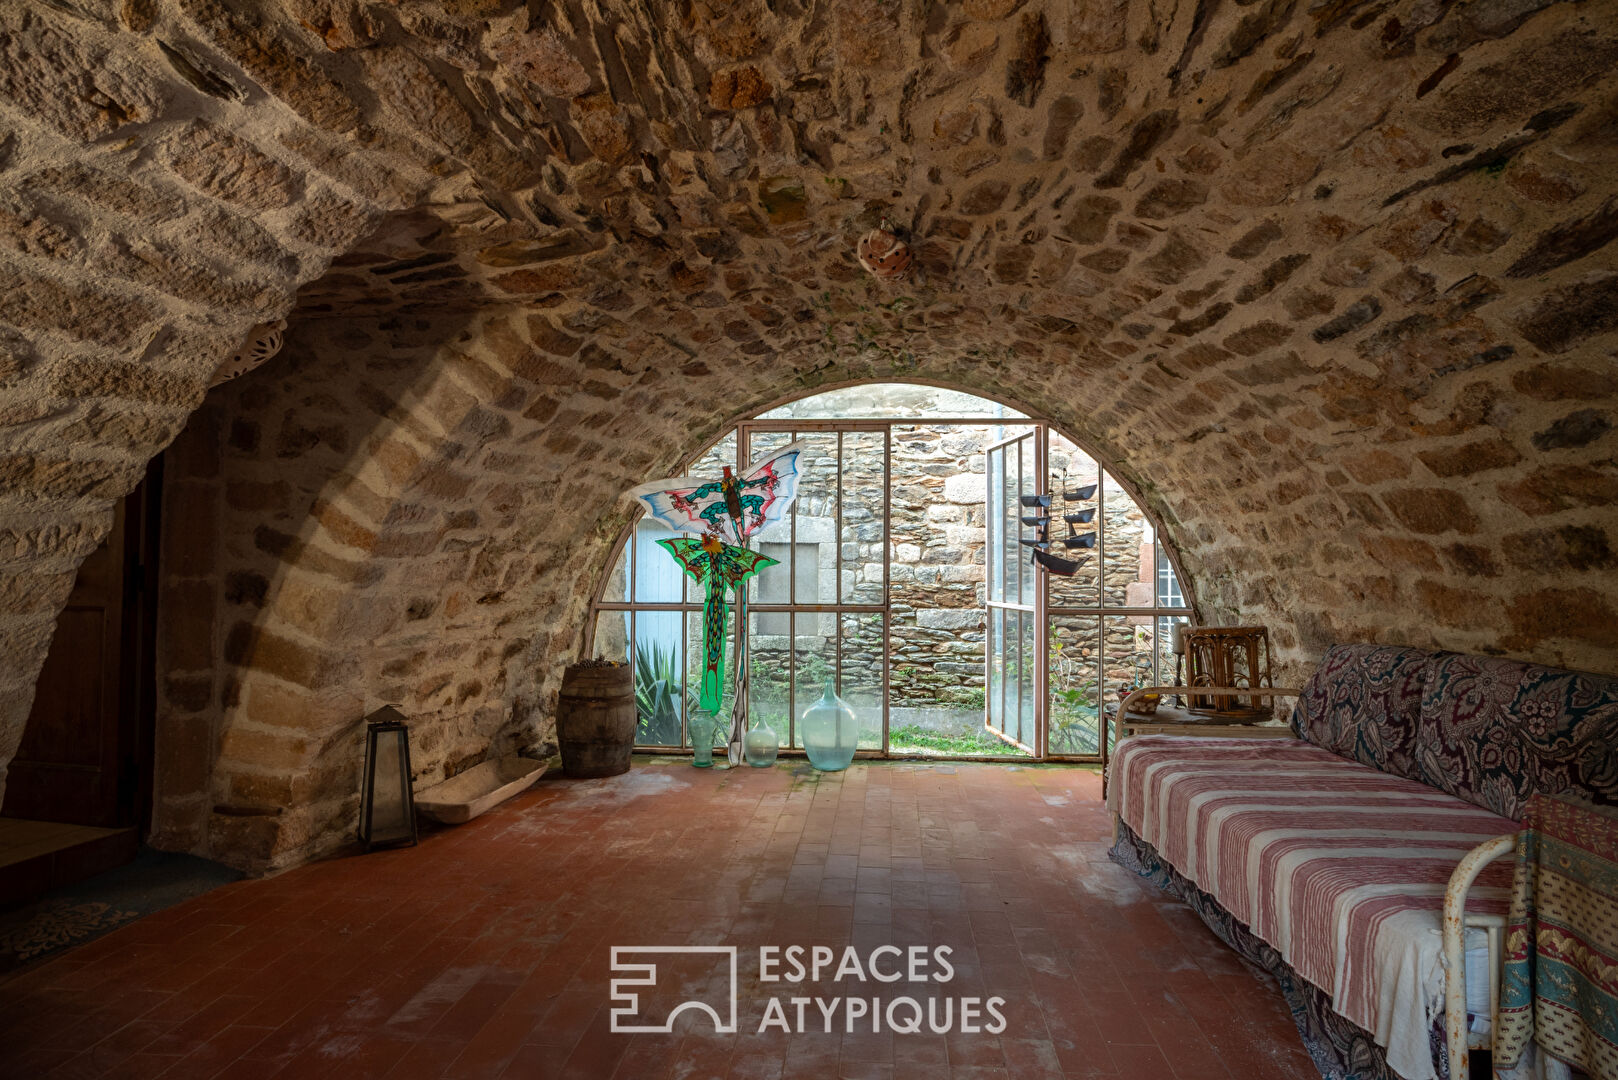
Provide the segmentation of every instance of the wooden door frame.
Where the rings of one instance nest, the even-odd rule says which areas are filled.
[[[99,604],[106,615],[94,655],[75,653],[75,638],[62,638],[64,614],[86,607],[68,598],[53,627],[50,654],[60,662],[97,665],[100,679],[95,736],[99,741],[95,785],[71,789],[67,802],[40,802],[39,795],[57,790],[63,772],[77,773],[87,765],[22,756],[30,735],[43,734],[34,727],[56,718],[48,701],[42,710],[37,686],[14,767],[21,766],[30,783],[15,789],[8,785],[5,811],[13,815],[117,829],[133,829],[141,839],[150,831],[154,781],[157,690],[157,562],[161,536],[162,459],[158,456],[136,488],[115,505],[113,525],[93,556],[117,579],[109,582]],[[85,570],[82,560],[72,589],[79,590]],[[14,789],[22,801],[20,805],[10,798]]]
[[[164,455],[154,456],[140,485],[127,497],[125,551],[124,616],[120,644],[124,660],[120,690],[119,731],[120,756],[118,801],[119,824],[135,827],[142,840],[151,830],[155,780],[155,744],[157,701],[157,652]]]

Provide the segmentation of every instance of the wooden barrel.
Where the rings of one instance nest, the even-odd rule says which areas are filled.
[[[637,719],[632,668],[627,665],[608,666],[587,663],[568,667],[564,673],[557,712],[557,734],[565,775],[572,778],[593,778],[617,775],[629,771]]]

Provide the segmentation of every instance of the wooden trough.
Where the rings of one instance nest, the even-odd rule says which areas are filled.
[[[516,756],[509,756],[486,762],[415,794],[415,807],[421,815],[444,824],[460,824],[470,820],[528,788],[542,776],[547,766],[545,762]]]

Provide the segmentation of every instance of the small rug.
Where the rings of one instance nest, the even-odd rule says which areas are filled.
[[[129,864],[52,892],[21,907],[0,913],[0,973],[6,973],[94,939],[129,922],[241,878],[241,872],[195,856],[157,851],[143,847]]]

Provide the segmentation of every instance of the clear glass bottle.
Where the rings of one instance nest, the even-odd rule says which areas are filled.
[[[760,719],[746,734],[744,740],[745,762],[750,766],[761,768],[773,766],[778,758],[778,739],[774,729]]]
[[[715,718],[704,713],[698,713],[691,716],[688,726],[693,754],[692,765],[699,768],[711,768],[713,764],[713,747]]]
[[[836,694],[833,679],[828,678],[821,698],[805,710],[800,719],[800,729],[805,751],[813,767],[822,771],[842,771],[850,765],[858,746],[859,728],[854,710]]]

